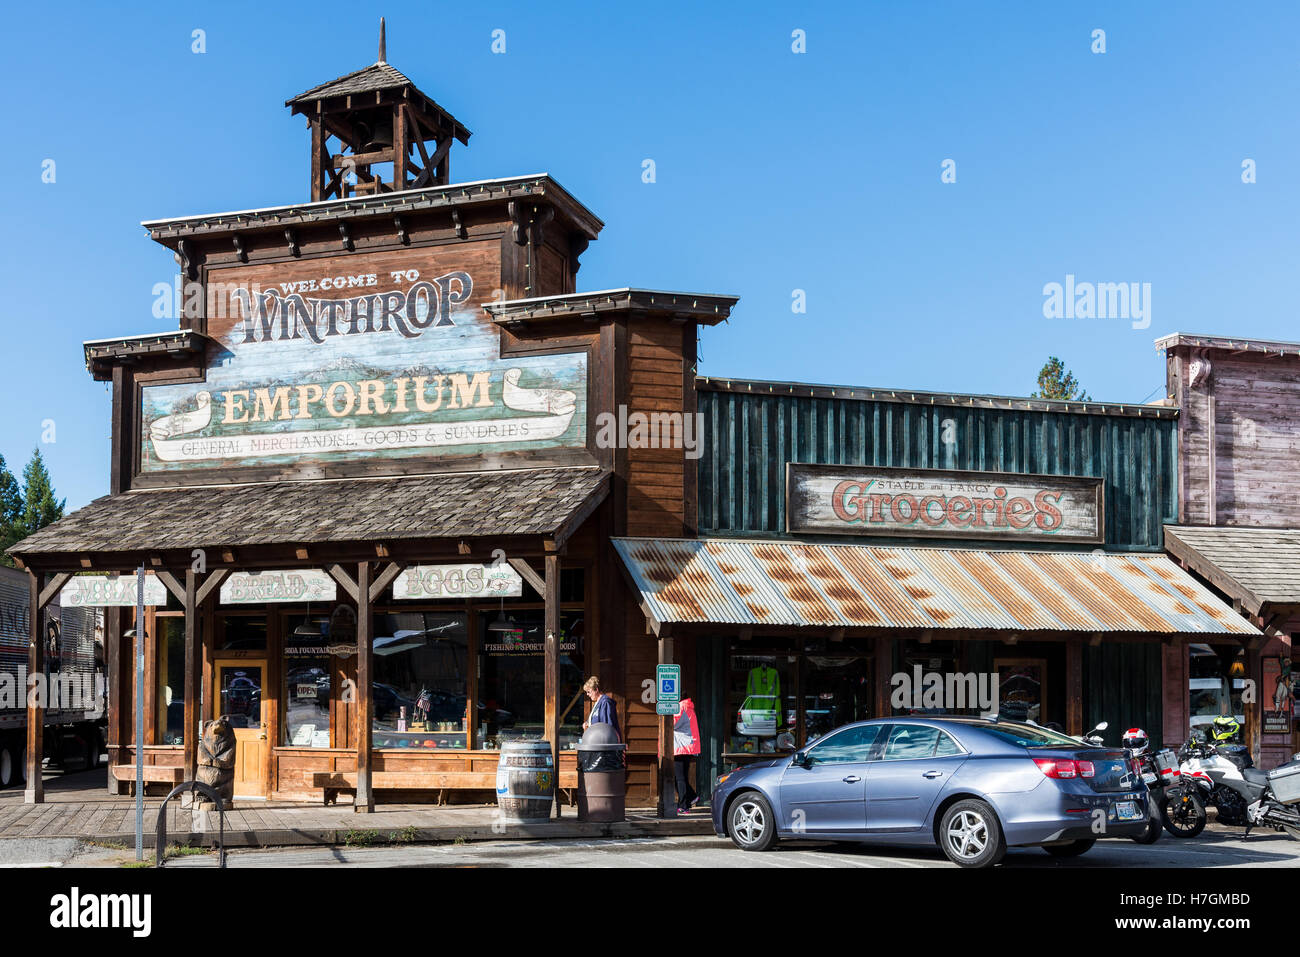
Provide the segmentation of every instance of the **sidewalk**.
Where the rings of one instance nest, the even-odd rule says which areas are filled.
[[[665,820],[657,818],[653,809],[630,809],[623,824],[578,823],[576,809],[564,806],[562,818],[531,825],[505,825],[496,821],[497,811],[494,805],[464,805],[452,806],[379,804],[373,814],[357,814],[350,805],[332,806],[237,800],[225,816],[225,845],[232,848],[313,845],[349,845],[538,839],[656,837],[713,834],[707,810],[700,808],[688,816]],[[62,776],[48,773],[45,780],[46,804],[24,805],[22,788],[0,791],[0,838],[74,838],[97,843],[135,845],[135,798],[107,795],[105,774],[103,770]],[[216,844],[218,825],[216,812],[193,812],[174,799],[168,806],[167,842],[211,847]],[[160,799],[145,797],[144,840],[147,847],[154,845]]]

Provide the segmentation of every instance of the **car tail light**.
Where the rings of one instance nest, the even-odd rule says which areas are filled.
[[[1095,776],[1095,769],[1094,765],[1091,761],[1079,760],[1075,762],[1080,777],[1091,778]]]
[[[1075,761],[1071,759],[1044,759],[1034,758],[1034,762],[1046,777],[1057,779],[1072,779],[1078,775],[1078,769]]]

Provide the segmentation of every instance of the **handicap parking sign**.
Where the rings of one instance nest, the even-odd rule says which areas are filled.
[[[656,704],[656,710],[658,715],[673,715],[677,713],[681,697],[680,688],[681,665],[657,665],[656,670],[657,687]]]

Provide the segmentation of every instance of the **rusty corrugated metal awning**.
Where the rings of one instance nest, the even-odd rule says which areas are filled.
[[[625,538],[612,540],[653,624],[698,623],[755,626],[1111,632],[1257,636],[1260,632],[1164,555],[1148,553],[1101,554],[816,544],[787,541]]]

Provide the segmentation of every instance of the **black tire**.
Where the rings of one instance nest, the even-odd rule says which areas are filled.
[[[1143,845],[1150,845],[1156,843],[1161,837],[1163,830],[1163,817],[1149,817],[1147,823],[1146,828],[1141,835],[1133,837],[1132,840]]]
[[[20,776],[18,764],[19,753],[15,749],[7,745],[0,745],[0,789],[7,789],[18,783]]]
[[[1043,845],[1043,850],[1054,857],[1067,858],[1080,856],[1090,850],[1096,843],[1096,839],[1078,839],[1067,843],[1048,845]]]
[[[1190,838],[1199,835],[1205,828],[1207,821],[1207,813],[1201,797],[1197,793],[1178,790],[1166,793],[1160,809],[1164,828],[1172,835],[1179,838]]]
[[[996,814],[986,802],[976,799],[960,800],[946,810],[941,820],[938,835],[939,845],[949,860],[961,867],[976,868],[992,867],[1002,860],[1007,849],[1004,835]]]
[[[727,811],[727,832],[736,846],[745,851],[764,851],[770,849],[776,841],[776,819],[769,802],[757,791],[745,791],[736,797]]]

